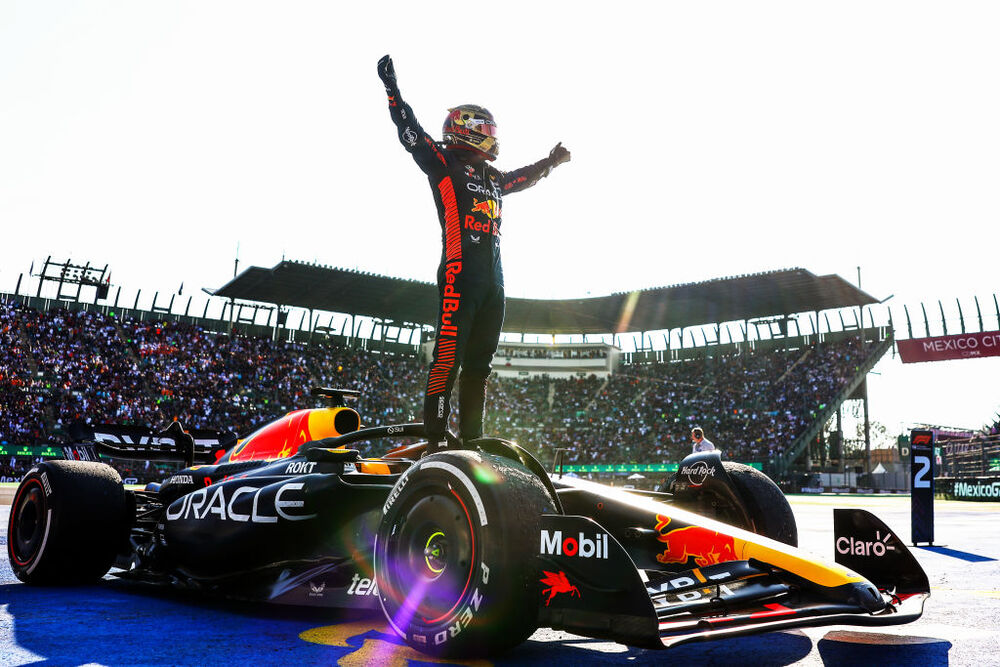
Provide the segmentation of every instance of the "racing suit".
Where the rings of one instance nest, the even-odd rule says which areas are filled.
[[[460,367],[459,396],[459,436],[465,441],[482,436],[486,388],[504,317],[504,287],[500,253],[502,197],[532,186],[549,173],[556,162],[550,157],[510,172],[501,172],[470,150],[444,148],[422,129],[409,106],[401,99],[398,89],[387,90],[390,115],[397,128],[400,142],[427,176],[436,205],[442,236],[442,252],[437,274],[439,298],[435,342],[424,399],[424,421],[429,442],[443,442],[450,415],[450,397]]]

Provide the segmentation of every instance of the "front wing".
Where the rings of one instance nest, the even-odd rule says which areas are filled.
[[[834,587],[822,586],[780,568],[755,559],[729,561],[677,572],[637,568],[624,547],[598,523],[586,517],[551,515],[543,517],[539,557],[539,581],[541,586],[540,625],[649,648],[666,648],[684,643],[818,625],[897,625],[919,619],[929,592],[929,587],[888,589],[874,581],[850,582]],[[898,539],[894,548],[913,558]]]

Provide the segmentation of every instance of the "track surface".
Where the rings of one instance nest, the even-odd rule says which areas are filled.
[[[379,616],[241,605],[139,588],[108,579],[93,587],[70,589],[29,588],[14,579],[5,556],[0,561],[0,665],[140,664],[145,665],[266,665],[289,664],[391,665],[426,664],[435,662],[411,650],[390,634]],[[641,650],[549,630],[538,630],[528,642],[501,658],[469,664],[524,665],[575,664],[579,665],[644,664],[863,665],[988,665],[1000,663],[1000,527],[1000,504],[935,501],[935,541],[944,547],[912,549],[931,580],[932,595],[920,620],[909,625],[875,629],[840,626],[814,628],[683,646],[666,651]],[[832,507],[858,506],[875,512],[906,541],[910,537],[909,497],[789,497],[799,525],[800,546],[832,559]],[[6,552],[8,506],[0,506],[0,543]]]

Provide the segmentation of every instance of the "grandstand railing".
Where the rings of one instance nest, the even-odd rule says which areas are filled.
[[[1000,474],[1000,434],[985,436],[978,436],[965,440],[950,440],[940,444],[941,463],[936,476],[955,478],[966,478]]]
[[[775,476],[780,478],[786,474],[797,460],[808,448],[825,426],[829,419],[835,415],[844,401],[848,400],[866,379],[867,375],[887,351],[892,348],[894,342],[893,337],[889,336],[875,341],[876,345],[857,370],[844,389],[835,396],[817,416],[807,429],[800,434],[786,450],[778,455],[774,462]]]

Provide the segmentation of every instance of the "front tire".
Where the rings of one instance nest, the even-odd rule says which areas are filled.
[[[111,466],[93,462],[55,460],[38,463],[22,478],[11,507],[8,529],[8,555],[13,572],[23,582],[36,585],[89,583],[99,579],[110,570],[116,555],[124,541],[127,529],[127,507],[122,479]]]
[[[761,472],[747,465],[725,461],[723,465],[739,496],[753,524],[752,530],[758,534],[797,547],[797,528],[793,512],[785,496],[773,481]]]
[[[441,657],[467,657],[496,654],[523,642],[536,629],[538,612],[536,555],[540,531],[540,515],[556,511],[541,481],[521,464],[493,455],[471,451],[447,451],[421,459],[398,480],[387,500],[375,544],[375,574],[382,607],[391,626],[408,644],[422,652]]]

